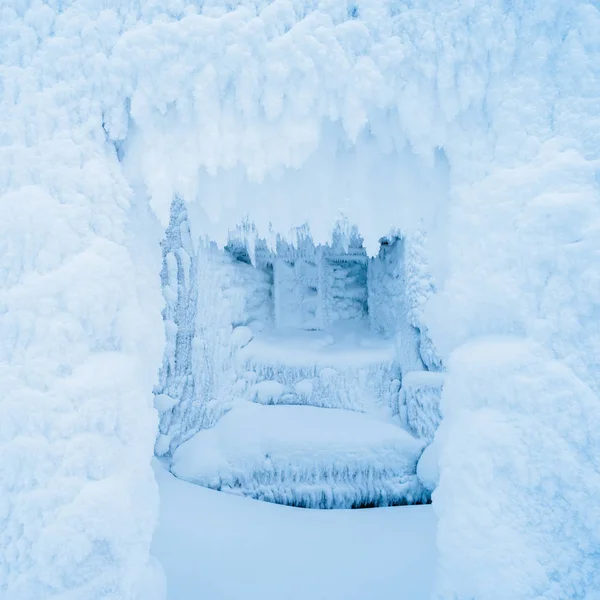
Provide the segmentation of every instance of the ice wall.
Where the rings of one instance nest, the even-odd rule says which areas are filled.
[[[405,247],[405,240],[401,238],[393,238],[383,242],[378,255],[369,262],[368,284],[369,288],[369,312],[371,327],[379,334],[393,337],[396,345],[396,360],[400,367],[402,373],[424,370],[424,365],[420,355],[420,332],[411,322],[409,313],[410,297],[407,287]]]
[[[166,341],[162,367],[159,373],[159,381],[155,389],[155,405],[160,415],[159,436],[157,440],[156,451],[160,456],[168,451],[169,436],[165,435],[168,431],[173,418],[173,410],[176,404],[188,406],[196,401],[196,392],[193,365],[193,343],[196,333],[196,316],[198,308],[198,263],[194,246],[190,234],[187,211],[183,202],[179,199],[175,199],[172,204],[170,221],[162,245],[163,266],[161,272],[161,285],[165,302],[163,313]]]
[[[163,245],[163,292],[166,304],[164,314],[167,342],[159,383],[155,389],[155,403],[161,415],[156,450],[158,455],[170,454],[179,444],[201,429],[212,427],[241,394],[237,353],[254,336],[248,324],[260,330],[267,319],[272,320],[270,274],[251,265],[243,247],[229,246],[226,252],[207,240],[197,240],[195,244],[191,243],[187,213],[183,204],[178,201],[172,205],[170,222]]]

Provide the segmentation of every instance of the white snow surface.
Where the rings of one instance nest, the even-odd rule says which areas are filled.
[[[385,506],[423,501],[426,497],[416,476],[416,466],[423,444],[396,425],[356,412],[307,406],[269,406],[248,402],[240,402],[211,429],[201,431],[176,449],[170,469],[177,477],[214,489],[240,494],[267,501],[310,508],[349,508],[367,505]]]
[[[600,452],[600,404],[595,394],[564,365],[553,359],[546,350],[531,341],[514,337],[494,337],[473,341],[456,350],[450,359],[442,397],[443,420],[433,446],[439,445],[439,485],[432,498],[439,519],[438,544],[440,556],[436,598],[503,600],[507,598],[557,600],[595,600],[600,598]]]
[[[435,515],[430,505],[394,507],[380,509],[323,511],[282,506],[217,492],[176,479],[158,463],[155,468],[160,491],[160,522],[153,541],[152,552],[165,567],[169,600],[197,600],[204,597],[213,600],[307,600],[365,600],[373,598],[384,600],[430,600],[436,564]]]
[[[0,591],[8,598],[149,598],[148,548],[156,513],[156,493],[149,465],[156,422],[150,397],[164,337],[160,314],[158,230],[150,205],[165,227],[174,195],[189,203],[193,240],[202,231],[224,244],[228,233],[248,213],[268,240],[307,222],[315,241],[326,241],[340,213],[360,226],[369,255],[389,229],[424,230],[429,265],[437,292],[413,307],[414,326],[424,325],[442,361],[476,336],[515,334],[525,339],[516,354],[525,364],[502,358],[495,378],[491,364],[459,359],[449,368],[441,407],[449,423],[440,447],[440,512],[441,592],[452,598],[501,597],[593,598],[598,586],[596,479],[598,427],[593,428],[600,387],[599,283],[600,279],[600,12],[596,0],[465,1],[319,0],[234,0],[64,1],[16,0],[1,7],[0,68],[0,387],[2,394],[0,505]],[[506,460],[492,479],[484,467],[494,458]],[[475,476],[465,477],[471,461],[478,461]]]

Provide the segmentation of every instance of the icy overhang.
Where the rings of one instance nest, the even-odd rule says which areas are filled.
[[[174,149],[174,156],[157,157],[157,148],[170,146],[161,135],[152,140],[133,126],[122,146],[122,159],[127,176],[135,188],[146,190],[158,212],[162,213],[164,202],[168,208],[173,197],[180,197],[187,203],[194,240],[206,236],[223,247],[227,244],[231,231],[237,229],[252,245],[256,239],[264,238],[269,248],[275,249],[278,237],[298,246],[301,236],[310,236],[313,242],[325,244],[331,241],[332,232],[342,222],[359,227],[368,255],[377,255],[380,237],[422,229],[435,232],[447,208],[449,188],[449,166],[443,150],[437,151],[432,162],[425,161],[414,153],[408,145],[389,145],[369,131],[365,131],[352,143],[340,123],[324,123],[318,145],[299,167],[276,164],[260,179],[253,179],[250,172],[240,164],[230,168],[220,168],[211,174],[205,165],[191,166],[176,158],[179,149]],[[239,228],[240,223],[250,224],[245,230]]]

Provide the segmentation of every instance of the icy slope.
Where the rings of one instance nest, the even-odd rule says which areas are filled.
[[[201,431],[178,448],[174,454],[171,470],[178,477],[205,486],[276,503],[313,508],[347,508],[372,505],[379,506],[419,502],[427,499],[416,477],[416,464],[423,445],[396,425],[355,412],[306,406],[265,406],[253,403],[239,403],[210,430]]]
[[[169,600],[197,600],[203,596],[212,600],[346,600],[429,600],[435,571],[435,517],[431,506],[407,506],[374,510],[330,511],[305,510],[255,501],[217,492],[176,479],[157,464],[155,469],[160,491],[160,522],[153,541],[152,552],[162,563],[166,572]]]

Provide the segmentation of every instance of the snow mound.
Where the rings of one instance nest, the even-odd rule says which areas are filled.
[[[543,348],[531,341],[515,338],[487,338],[462,346],[451,355],[442,397],[444,419],[436,436],[436,444],[440,443],[440,483],[432,498],[439,520],[438,542],[440,561],[438,598],[505,600],[509,598],[558,600],[599,598],[600,582],[600,406],[594,393],[569,368],[550,357]]]
[[[174,451],[171,470],[178,477],[206,487],[276,503],[312,508],[346,508],[420,503],[427,499],[416,476],[416,464],[422,449],[422,444],[396,425],[354,412],[332,409],[326,410],[308,406],[266,406],[250,403],[240,403],[219,421],[213,429],[201,431]]]

